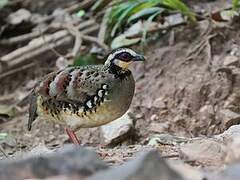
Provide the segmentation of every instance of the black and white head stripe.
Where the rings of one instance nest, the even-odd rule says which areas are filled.
[[[120,48],[118,49],[117,49],[111,52],[108,57],[105,63],[106,64],[111,63],[114,59],[118,59],[122,61],[129,62],[127,61],[131,61],[132,58],[138,55],[137,54],[137,53],[132,50],[128,48]]]

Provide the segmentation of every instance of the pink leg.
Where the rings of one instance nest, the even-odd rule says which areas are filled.
[[[80,145],[81,144],[80,141],[74,132],[74,131],[71,130],[67,128],[65,128],[65,130],[67,134],[68,135],[71,142],[76,145]]]

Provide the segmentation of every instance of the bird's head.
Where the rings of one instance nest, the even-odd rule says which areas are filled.
[[[109,54],[107,59],[105,63],[105,65],[114,65],[121,68],[122,69],[128,69],[130,64],[133,62],[138,61],[143,61],[145,60],[144,56],[141,55],[136,53],[136,52],[128,48],[119,48],[113,51]]]

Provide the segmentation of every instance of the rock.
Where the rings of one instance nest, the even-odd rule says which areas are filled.
[[[210,138],[206,139],[194,138],[196,139],[191,139],[193,140],[189,142],[180,146],[180,151],[179,153],[181,158],[187,161],[192,161],[198,164],[209,166],[218,166],[222,165],[224,161],[227,154],[226,149],[223,145],[215,140]]]
[[[158,115],[154,114],[152,115],[151,115],[150,119],[151,121],[155,121],[159,119]]]
[[[224,132],[221,134],[213,136],[215,137],[214,138],[219,140],[217,141],[219,141],[225,144],[232,141],[236,138],[240,137],[240,125],[234,125],[232,126]]]
[[[103,136],[104,140],[104,143],[108,145],[109,144],[114,144],[118,143],[128,136],[131,131],[133,128],[133,121],[129,116],[127,112],[125,115],[124,115],[120,118],[110,123],[103,126],[101,126],[101,132]]]
[[[222,111],[221,109],[218,115],[219,120],[220,119],[222,123],[223,129],[227,129],[231,126],[237,124],[239,124],[240,122],[240,114],[239,114],[227,109],[223,109]]]
[[[46,154],[51,153],[54,151],[52,150],[51,150],[45,146],[45,144],[40,143],[39,145],[30,150],[30,152],[28,152],[27,156],[38,156]]]
[[[73,174],[69,175],[63,175],[55,176],[43,179],[46,180],[86,180],[86,178],[79,175],[73,175],[75,174],[71,175]],[[41,180],[39,179],[30,179],[33,180]]]
[[[9,24],[16,25],[22,23],[24,21],[29,21],[31,17],[31,12],[25,9],[19,9],[19,10],[13,13],[8,16],[7,20]]]
[[[229,55],[225,57],[223,64],[225,66],[238,66],[239,62],[239,60],[237,56]]]
[[[240,102],[240,94],[238,93],[234,93],[234,92],[230,95],[229,96],[226,100],[225,99],[224,106],[222,106],[226,109],[229,109],[233,111],[237,111],[238,109],[238,105]]]
[[[206,179],[213,180],[239,180],[240,178],[240,164],[236,164],[232,165],[226,168],[226,169],[219,173],[215,173],[208,176]]]
[[[162,109],[166,108],[166,106],[165,101],[163,97],[159,98],[158,97],[155,101],[154,99],[152,106],[157,108]]]
[[[178,173],[171,169],[165,161],[161,158],[160,154],[156,151],[149,151],[139,155],[139,157],[120,166],[111,168],[111,169],[97,173],[91,177],[86,180],[101,180],[99,179],[108,180],[113,180],[111,179],[118,180],[179,180],[183,178],[178,174]]]
[[[232,163],[240,160],[240,150],[239,152],[240,146],[240,125],[236,125],[232,126],[227,130],[223,133],[215,136],[216,139],[227,147],[227,154],[225,160],[226,163]]]
[[[168,160],[168,164],[169,164],[171,168],[178,172],[185,180],[202,180],[206,179],[206,177],[205,173],[202,172],[204,171],[200,171],[198,167],[198,169],[180,161],[172,160]]]
[[[199,119],[204,122],[209,122],[207,123],[211,122],[211,118],[212,120],[215,116],[214,110],[212,105],[204,105],[204,106],[200,108],[199,113]]]
[[[98,159],[95,153],[85,149],[81,147],[74,146],[67,146],[66,148],[58,150],[56,153],[52,153],[44,156],[45,155],[35,156],[30,158],[26,158],[21,160],[10,161],[5,160],[0,162],[0,180],[17,179],[41,178],[43,178],[60,175],[77,174],[83,177],[91,176],[93,173],[107,168],[107,165]]]
[[[157,134],[150,138],[150,139],[148,143],[148,145],[153,146],[155,146],[159,144],[166,145],[174,145],[182,143],[184,143],[188,142],[189,139],[183,137],[179,137],[168,134]]]
[[[170,123],[169,122],[157,123],[153,122],[155,123],[151,123],[149,129],[151,131],[157,133],[162,133],[167,131],[170,126]]]

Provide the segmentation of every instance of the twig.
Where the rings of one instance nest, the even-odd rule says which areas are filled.
[[[83,35],[84,34],[89,34],[95,32],[99,29],[99,25],[97,23],[96,25],[92,26],[81,31]]]
[[[58,42],[58,46],[60,45],[59,42],[66,42],[66,41],[70,42],[71,40],[71,36],[67,30],[61,30],[51,35],[45,36],[45,40],[41,37],[33,40],[27,45],[12,52],[0,58],[1,62],[6,64],[8,68],[10,68],[15,65],[35,56],[48,50],[50,49],[44,45],[48,43],[55,42],[57,41],[65,38],[65,40],[61,41]],[[98,25],[94,25],[96,23],[92,20],[90,20],[80,24],[77,28],[80,30],[86,28],[90,26],[87,30],[81,32],[87,34],[95,31],[98,29]]]
[[[107,28],[108,18],[111,12],[112,8],[108,8],[106,11],[106,12],[103,17],[102,22],[101,22],[99,31],[98,36],[98,40],[100,43],[104,43],[105,41],[106,34]]]
[[[170,158],[174,158],[179,157],[179,154],[171,154],[173,155],[168,155],[160,156],[165,159]]]
[[[53,51],[51,52],[53,52],[59,57],[60,57],[64,58],[65,57],[53,48],[52,49],[52,45],[51,47],[47,41],[46,43],[45,34],[44,36],[43,31],[42,33],[40,28],[39,30],[41,34],[41,38],[42,37],[44,42],[48,45],[49,49]]]
[[[48,30],[48,28],[45,28],[41,30],[41,33],[40,31],[36,31],[29,33],[21,35],[7,39],[4,39],[0,41],[0,44],[5,45],[10,45],[23,42],[37,37]]]
[[[77,55],[81,47],[82,43],[82,35],[81,33],[73,24],[69,23],[67,27],[66,25],[65,28],[67,28],[72,35],[75,36],[75,41],[73,49],[71,53],[71,56],[74,57]]]
[[[65,37],[56,41],[56,42],[49,43],[49,45],[40,47],[41,48],[35,49],[23,55],[18,58],[16,58],[16,59],[9,62],[8,63],[8,68],[14,67],[15,66],[38,55],[43,53],[54,48],[58,47],[71,42],[72,38],[68,36],[66,37]]]
[[[20,56],[20,58],[22,54],[26,54],[27,52],[31,52],[41,47],[46,44],[46,42],[52,42],[60,39],[68,35],[68,32],[64,30],[62,30],[48,36],[46,36],[45,41],[44,41],[42,37],[32,40],[29,44],[10,53],[0,58],[2,59],[0,59],[2,62],[9,63],[7,62],[11,63],[11,60],[16,59]]]
[[[83,40],[95,43],[96,44],[100,47],[106,51],[110,50],[109,49],[109,47],[105,44],[100,41],[98,41],[100,40],[95,37],[86,35],[83,35],[82,39],[83,37]]]
[[[207,35],[206,42],[206,47],[207,59],[208,69],[211,65],[212,59],[212,50],[210,42],[212,38],[216,36],[217,34],[216,33],[208,36]]]
[[[88,34],[89,32],[94,31],[99,29],[99,28],[98,24],[97,26],[92,26],[94,27],[85,30],[81,32],[79,32],[77,28],[76,28],[72,25],[69,26],[71,27],[67,26],[66,27],[70,32],[72,35],[76,36],[75,44],[73,49],[72,54],[74,56],[76,56],[78,51],[79,50],[82,43],[82,40],[87,41],[93,43],[94,43],[106,51],[110,50],[109,49],[107,45],[99,41],[98,38],[91,36],[85,35],[83,34]]]
[[[65,11],[69,13],[72,13],[80,9],[85,9],[91,6],[95,1],[93,0],[84,0],[84,1],[79,3],[78,1],[76,4],[74,4],[71,6],[67,8],[65,8]]]
[[[8,76],[12,75],[16,73],[27,69],[35,65],[35,63],[31,63],[17,68],[15,69],[10,70],[4,73],[0,74],[0,79],[2,79]]]
[[[9,157],[4,151],[1,145],[0,146],[0,150],[3,155],[7,158],[9,158]]]

